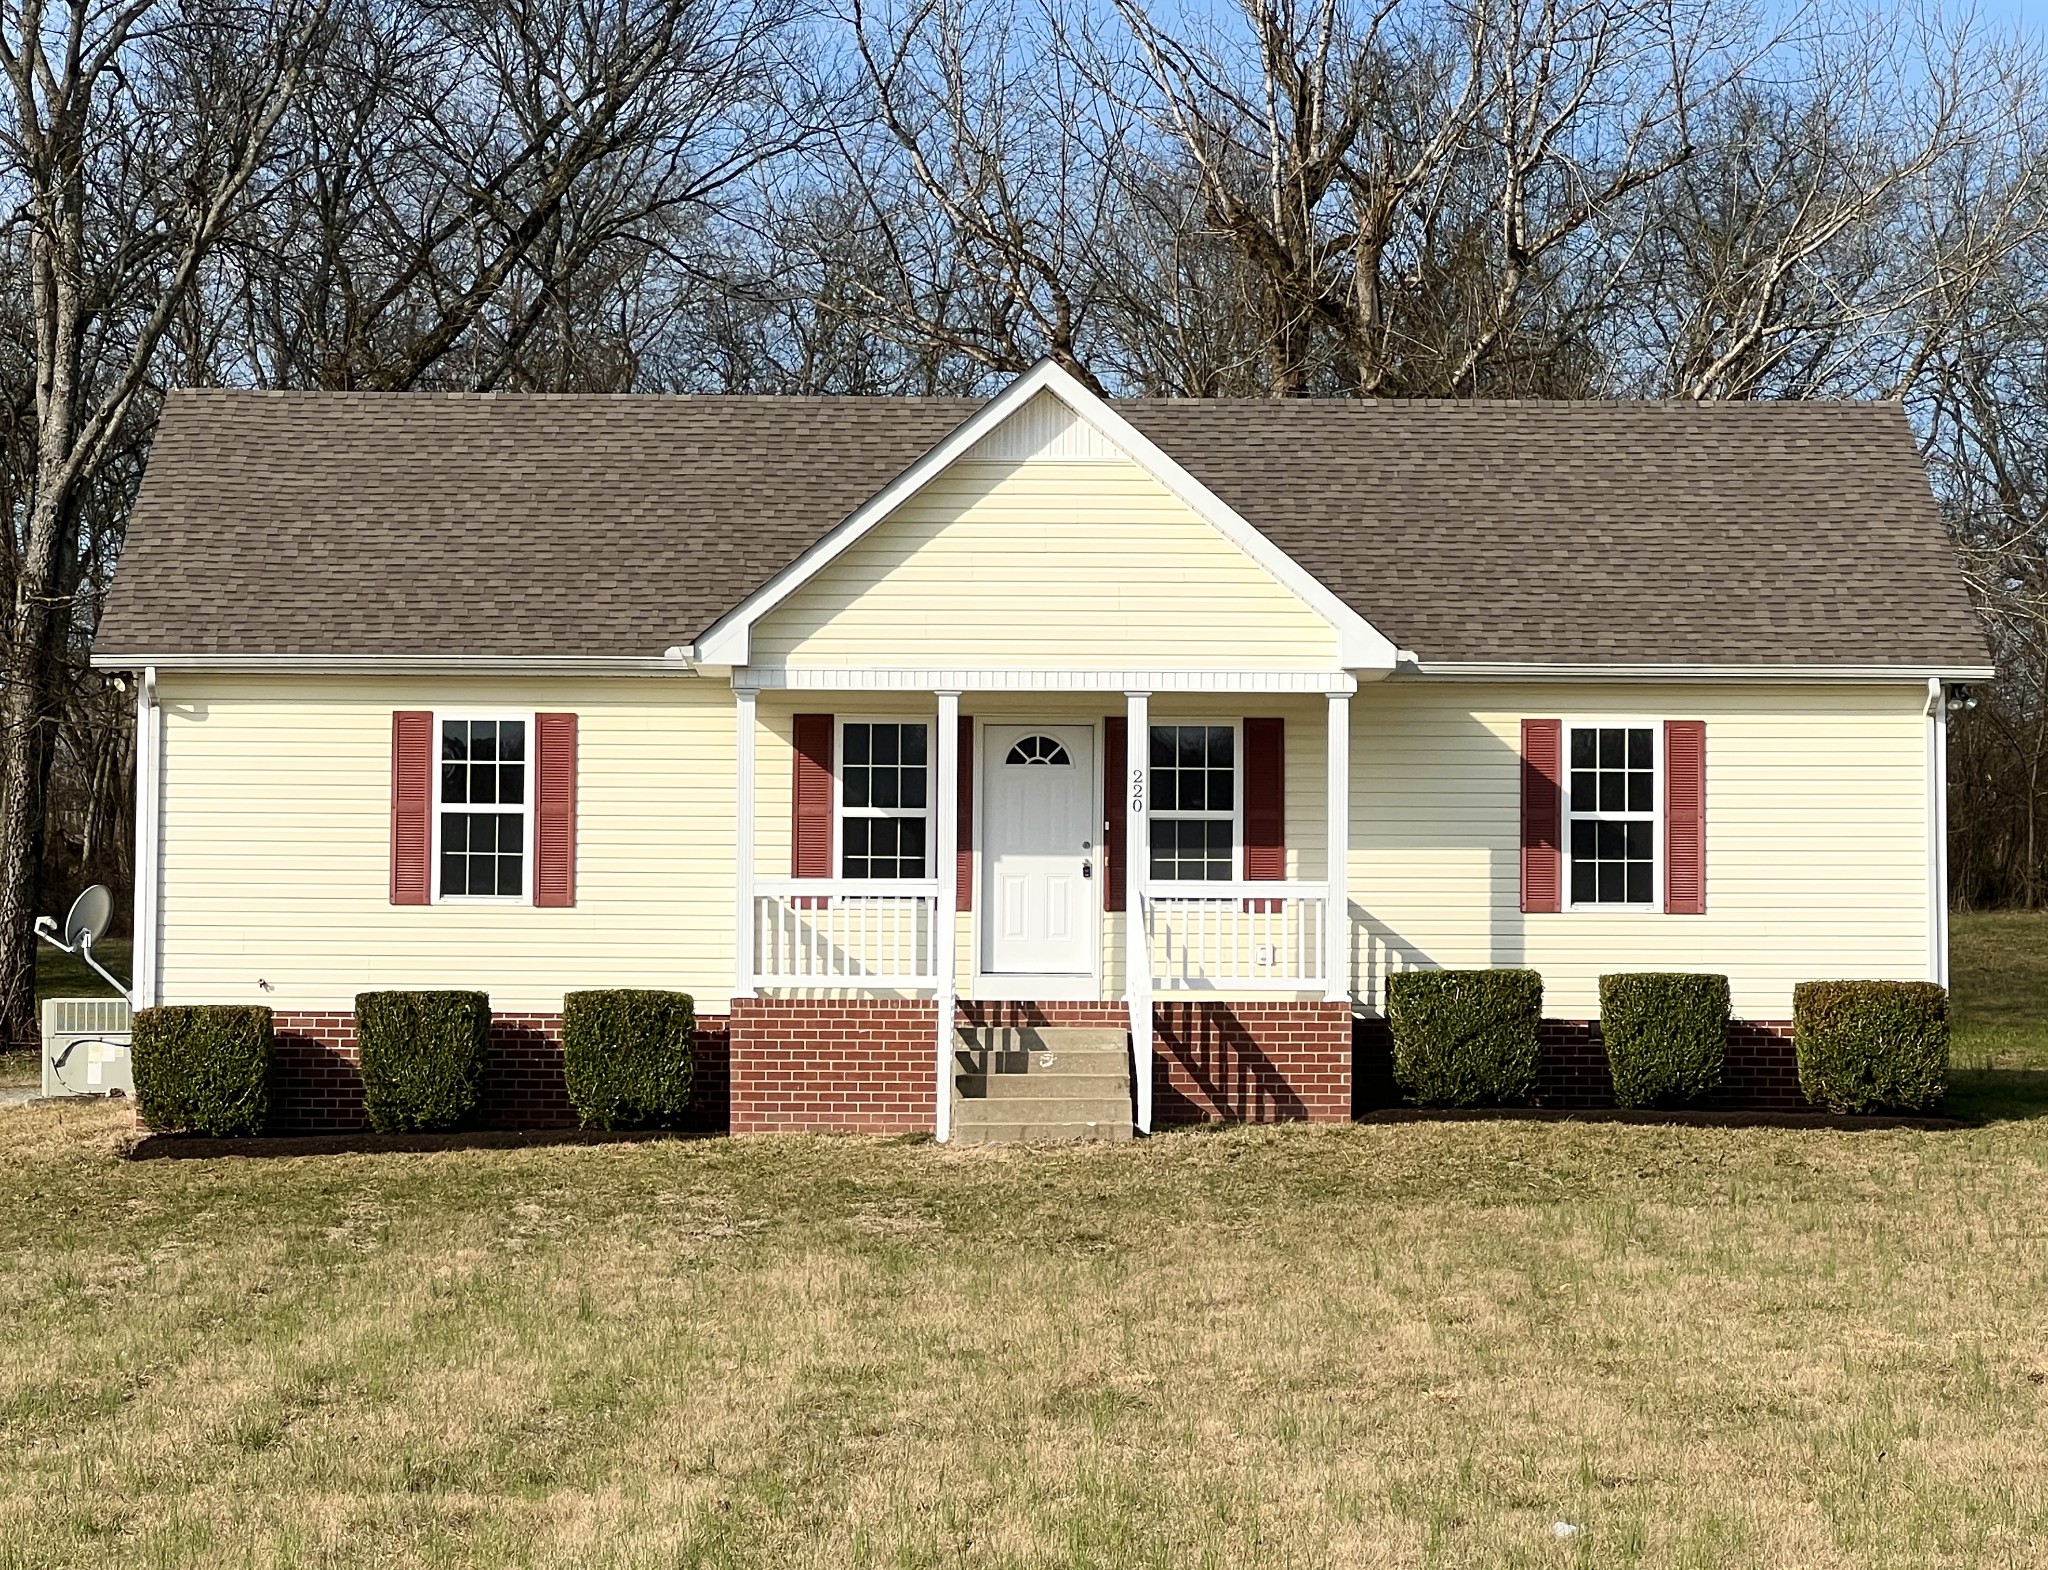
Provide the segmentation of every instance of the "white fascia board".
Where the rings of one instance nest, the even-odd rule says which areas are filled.
[[[644,657],[445,655],[223,654],[95,654],[89,659],[92,668],[125,671],[154,667],[161,671],[198,671],[227,674],[440,674],[697,676],[698,672],[682,659],[656,656]]]
[[[693,650],[699,664],[747,665],[751,627],[1039,392],[1051,392],[1324,619],[1337,633],[1340,665],[1358,671],[1392,671],[1395,661],[1395,647],[1360,615],[1123,418],[1115,409],[1051,360],[1041,360],[792,563],[707,630]]]
[[[1395,675],[1409,678],[1508,680],[1627,680],[1813,682],[1873,682],[1976,681],[1993,679],[1993,667],[1955,667],[1934,671],[1926,667],[1709,663],[1420,662],[1400,666]]]

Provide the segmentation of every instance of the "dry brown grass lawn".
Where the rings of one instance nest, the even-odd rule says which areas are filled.
[[[916,1141],[765,1139],[404,1155],[127,1163],[112,1154],[127,1114],[107,1107],[0,1109],[0,1566],[877,1565],[2009,1566],[2048,1562],[2048,1120],[2018,1114],[1962,1131],[1835,1132],[1480,1123],[1232,1131],[1073,1151],[945,1151]]]

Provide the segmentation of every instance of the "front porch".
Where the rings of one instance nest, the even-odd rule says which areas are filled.
[[[1210,1120],[1349,1117],[1352,983],[1347,883],[1352,675],[1340,672],[809,672],[736,670],[736,956],[732,1012],[734,1096],[736,1127],[916,1127],[950,1139],[962,1034],[1008,1027],[1119,1032],[1129,1048],[1132,1127]],[[778,757],[764,770],[763,751],[787,742],[787,816]]]

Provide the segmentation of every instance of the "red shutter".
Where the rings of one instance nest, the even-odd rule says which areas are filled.
[[[392,769],[390,857],[390,899],[393,904],[426,904],[431,902],[431,845],[430,818],[432,797],[433,717],[426,711],[394,711],[392,718]]]
[[[1556,912],[1562,908],[1562,721],[1554,719],[1526,719],[1522,723],[1521,798],[1521,907],[1524,912]]]
[[[793,800],[791,875],[796,878],[828,878],[832,876],[832,849],[834,720],[831,714],[799,714],[794,717]]]
[[[958,720],[957,761],[957,780],[956,905],[959,910],[965,911],[973,909],[973,835],[974,823],[973,804],[974,720],[968,716],[960,716]]]
[[[1127,717],[1111,715],[1104,720],[1104,777],[1102,853],[1100,859],[1102,910],[1110,912],[1125,910],[1127,823],[1125,797],[1128,760]]]
[[[572,907],[575,903],[575,860],[578,735],[578,719],[574,713],[540,713],[535,717],[536,751],[534,843],[534,903],[542,907]]]
[[[1281,881],[1286,876],[1285,821],[1285,754],[1284,721],[1278,718],[1246,718],[1243,722],[1243,748],[1244,878],[1249,881]],[[1248,901],[1249,909],[1278,911],[1279,901]]]
[[[1705,726],[1701,721],[1667,721],[1664,728],[1665,800],[1665,913],[1679,915],[1705,914],[1706,900],[1705,841]]]

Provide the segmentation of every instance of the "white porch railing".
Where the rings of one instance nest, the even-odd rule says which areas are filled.
[[[1164,990],[1304,990],[1324,987],[1327,970],[1328,888],[1322,883],[1264,882],[1149,884],[1143,894],[1145,928],[1154,987]]]
[[[753,983],[762,987],[859,987],[865,989],[932,989],[937,985],[938,887],[936,881],[898,883],[879,893],[873,884],[848,883],[833,879],[755,880],[752,916]]]

